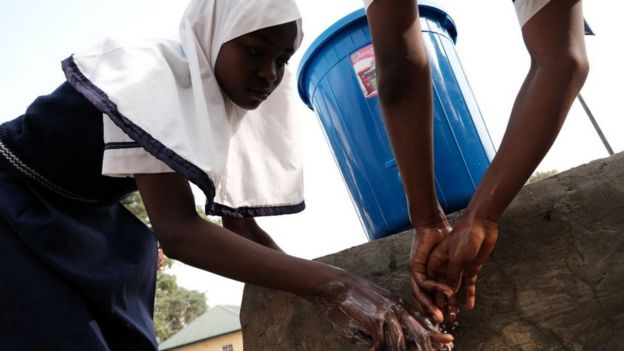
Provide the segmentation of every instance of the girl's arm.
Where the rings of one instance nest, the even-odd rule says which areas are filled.
[[[283,251],[274,241],[257,223],[253,217],[245,218],[234,218],[222,216],[223,227],[244,237],[266,247],[281,251]]]
[[[267,286],[305,296],[319,294],[319,289],[330,281],[340,280],[343,271],[317,263],[296,258],[258,244],[217,225],[204,220],[197,214],[191,189],[186,179],[178,174],[148,174],[134,176],[152,225],[160,243],[167,256],[193,266],[241,281]],[[307,275],[298,274],[307,270]]]
[[[452,337],[440,333],[424,318],[403,305],[396,297],[372,283],[341,269],[318,262],[304,260],[258,244],[217,225],[204,220],[197,214],[191,189],[186,179],[178,173],[162,174],[136,174],[135,179],[157,237],[167,255],[189,265],[244,282],[294,293],[313,302],[325,312],[338,332],[351,339],[363,341],[373,346],[373,350],[381,350],[387,345],[395,349],[404,349],[406,340],[417,340],[422,347],[431,347],[431,342],[450,342]]]

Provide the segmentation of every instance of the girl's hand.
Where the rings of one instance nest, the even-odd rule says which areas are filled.
[[[437,307],[444,310],[444,299],[448,302],[447,313],[449,322],[454,322],[457,317],[457,298],[455,294],[461,290],[465,298],[465,307],[469,310],[475,307],[477,274],[492,251],[498,238],[498,223],[482,219],[478,219],[468,213],[461,217],[458,223],[454,228],[433,251],[429,257],[427,264],[427,274],[430,279],[436,279],[449,285],[454,291],[454,295],[447,300],[437,296],[436,301]]]
[[[157,269],[158,271],[162,271],[164,268],[166,261],[167,257],[164,253],[161,247],[158,247],[157,250]]]
[[[419,228],[414,229],[414,235],[412,243],[409,265],[411,276],[410,282],[413,295],[416,300],[428,313],[432,315],[436,323],[441,323],[444,318],[442,310],[436,306],[433,301],[433,293],[440,293],[448,297],[452,296],[454,292],[449,286],[427,277],[427,261],[431,253],[435,248],[451,230],[450,227],[446,221],[438,226]]]
[[[345,278],[331,283],[323,290],[322,297],[307,297],[324,312],[331,322],[334,329],[343,336],[353,341],[359,341],[371,346],[371,351],[395,350],[427,350],[442,349],[444,345],[452,343],[453,337],[438,330],[429,319],[405,304],[401,299],[371,282],[345,272]]]

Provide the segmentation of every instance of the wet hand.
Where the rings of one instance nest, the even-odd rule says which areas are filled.
[[[453,229],[432,252],[427,263],[427,276],[431,279],[436,279],[443,283],[448,284],[456,294],[448,298],[440,294],[436,296],[436,306],[442,310],[446,309],[447,321],[452,322],[456,321],[458,312],[457,301],[457,293],[461,292],[465,299],[465,308],[469,310],[474,308],[475,304],[477,275],[493,249],[498,237],[498,226],[495,222],[479,219],[469,214],[464,214]]]
[[[447,285],[432,279],[428,279],[426,267],[429,256],[433,250],[451,230],[449,224],[445,222],[437,226],[420,228],[413,229],[414,236],[411,249],[409,265],[411,276],[410,282],[413,295],[416,300],[428,313],[432,315],[436,323],[441,323],[444,317],[441,309],[436,306],[433,301],[433,297],[435,293],[440,293],[448,297],[454,294],[453,290]]]
[[[428,350],[443,349],[444,345],[452,342],[453,337],[438,330],[429,319],[406,304],[396,296],[369,281],[349,274],[346,279],[332,283],[326,288],[322,297],[313,297],[308,299],[319,307],[328,317],[334,329],[343,336],[355,342],[361,342],[371,346],[370,351],[399,350]]]

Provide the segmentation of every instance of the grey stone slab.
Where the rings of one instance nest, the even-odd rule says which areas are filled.
[[[598,160],[525,187],[505,212],[500,223],[500,235],[495,249],[479,277],[476,310],[460,312],[459,326],[454,332],[457,350],[624,350],[621,339],[624,335],[624,152],[607,159]],[[328,321],[308,303],[292,295],[254,286],[246,286],[241,313],[245,351],[277,351],[281,350],[326,351],[367,350],[365,346],[344,340],[333,331]],[[317,259],[365,277],[405,298],[410,299],[407,263],[411,238],[408,233],[401,233]]]

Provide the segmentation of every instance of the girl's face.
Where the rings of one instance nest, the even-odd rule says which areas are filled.
[[[228,97],[239,107],[250,110],[257,108],[274,90],[282,80],[285,66],[295,50],[295,46],[298,30],[296,22],[290,22],[285,24],[265,28],[243,35],[223,44],[218,54],[215,66],[215,74],[218,84]]]

